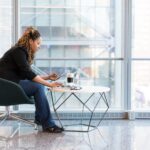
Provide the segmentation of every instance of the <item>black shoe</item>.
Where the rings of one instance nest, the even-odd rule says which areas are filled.
[[[36,120],[34,120],[34,123],[38,125],[42,125],[40,121]]]
[[[49,127],[43,130],[44,132],[55,133],[60,133],[64,131],[64,128],[59,127],[55,125],[56,126],[50,127]]]

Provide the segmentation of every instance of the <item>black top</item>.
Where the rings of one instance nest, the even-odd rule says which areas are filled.
[[[20,80],[29,79],[27,80],[32,80],[36,75],[31,69],[31,67],[28,61],[28,56],[27,49],[23,48],[25,47],[14,46],[6,52],[0,60],[0,78],[3,78],[14,82],[19,83]]]

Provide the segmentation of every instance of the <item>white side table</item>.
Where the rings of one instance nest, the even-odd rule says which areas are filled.
[[[106,87],[98,86],[84,86],[80,88],[82,89],[77,90],[73,90],[67,87],[59,87],[51,88],[49,89],[51,94],[53,109],[54,107],[54,111],[62,127],[64,127],[64,125],[62,123],[57,111],[58,111],[59,108],[73,95],[76,99],[77,100],[83,105],[82,110],[82,114],[85,107],[91,114],[87,124],[84,124],[82,123],[78,125],[82,125],[87,126],[87,130],[67,130],[67,129],[64,131],[81,132],[86,132],[91,131],[91,127],[92,129],[92,130],[98,127],[101,122],[104,118],[109,108],[109,104],[107,99],[106,97],[106,93],[110,91],[110,88]],[[93,115],[98,105],[101,100],[103,100],[104,104],[106,105],[106,109],[103,114],[101,118],[99,120],[96,126],[91,124],[93,120]],[[89,108],[87,104],[96,93],[100,94],[99,95],[99,97],[93,109]],[[86,101],[84,99],[84,101],[76,94],[80,94],[78,93],[89,93],[90,95]],[[57,103],[58,103],[65,93],[69,93],[69,95],[60,102],[58,106]],[[61,93],[61,95],[60,97],[56,99],[55,94],[57,92]]]

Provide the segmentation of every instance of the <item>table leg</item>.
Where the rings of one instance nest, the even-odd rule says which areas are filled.
[[[101,122],[104,118],[109,108],[109,105],[104,91],[103,93],[99,93],[105,104],[106,104],[107,108],[102,116],[102,117],[98,124],[96,125],[99,126]]]
[[[51,95],[53,108],[56,116],[58,119],[61,126],[62,128],[63,126],[60,119],[58,114],[55,108],[54,97],[53,98],[53,93],[54,92],[50,91]]]
[[[61,99],[64,94],[64,93],[56,100],[54,100],[54,95],[52,95],[56,93],[54,93],[51,91],[50,90],[51,95],[53,108],[57,118],[58,118],[59,122],[62,128],[63,126],[63,125],[59,116],[57,112],[58,109],[73,95],[83,106],[82,109],[82,114],[81,123],[77,125],[83,125],[87,126],[87,130],[66,130],[64,131],[79,132],[88,132],[93,130],[99,126],[101,122],[104,118],[109,108],[109,105],[106,97],[105,92],[101,93],[99,93],[100,96],[94,107],[94,109],[92,110],[87,106],[87,102],[91,100],[91,99],[95,93],[92,93],[86,101],[84,102],[75,94],[77,93],[72,93],[67,96],[68,97],[64,99],[57,107],[55,106],[57,102]],[[103,100],[107,107],[107,108],[102,116],[99,121],[97,125],[91,125],[93,118],[94,113],[98,105],[101,100]],[[90,113],[91,113],[90,117],[89,122],[88,124],[83,124],[83,118],[84,108],[87,108]],[[90,128],[91,127],[94,129],[90,130]],[[70,126],[72,125],[67,125]]]

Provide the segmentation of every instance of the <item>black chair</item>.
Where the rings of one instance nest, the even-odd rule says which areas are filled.
[[[22,90],[21,86],[13,82],[0,78],[0,106],[5,106],[6,110],[5,108],[6,111],[0,115],[0,118],[2,118],[1,122],[0,120],[0,125],[7,119],[15,119],[21,121],[22,121],[29,124],[34,126],[36,130],[37,127],[36,124],[15,114],[16,113],[11,113],[9,109],[10,106],[24,104],[34,104],[34,100],[33,98],[29,98],[25,93],[23,89]]]

